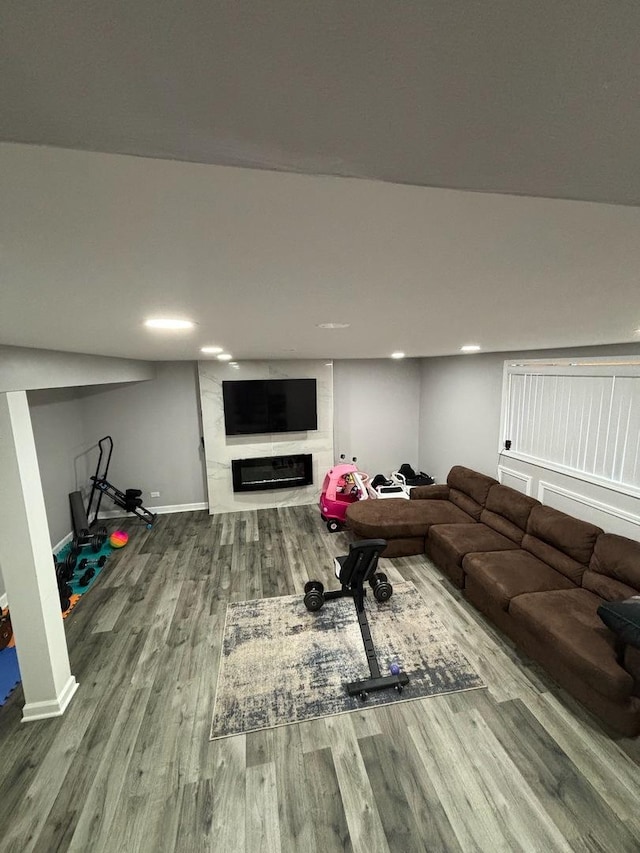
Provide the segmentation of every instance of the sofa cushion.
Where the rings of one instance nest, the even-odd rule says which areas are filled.
[[[591,571],[608,576],[626,587],[640,592],[640,542],[613,534],[604,533],[597,538],[589,567]]]
[[[450,471],[447,480],[448,485],[453,488],[466,494],[479,504],[484,506],[490,489],[497,481],[493,478],[470,469],[463,466],[453,466]]]
[[[539,505],[532,508],[527,525],[527,532],[548,544],[558,549],[577,562],[584,565],[588,564],[592,556],[597,538],[603,531],[598,527],[588,522],[573,517],[551,507]]]
[[[445,484],[435,484],[431,485],[411,487],[409,496],[411,500],[421,500],[425,499],[436,500],[448,500],[449,496],[449,487]]]
[[[521,543],[530,513],[533,507],[540,504],[537,500],[527,496],[507,486],[496,484],[490,488],[485,506],[481,514],[480,521],[518,544]]]
[[[471,552],[500,551],[519,548],[514,542],[481,523],[473,523],[469,524],[441,524],[430,527],[429,538],[440,550],[444,551],[449,561],[461,565],[463,557]]]
[[[627,700],[633,690],[633,677],[617,663],[614,635],[603,624],[597,614],[599,598],[584,588],[562,590],[525,594],[515,597],[511,602],[509,612],[514,619],[548,649],[549,660],[557,659],[581,677],[595,691],[616,700]]]
[[[582,577],[582,587],[592,592],[601,598],[607,601],[619,601],[633,596],[637,590],[610,577],[604,574],[600,574],[587,568]]]
[[[519,549],[510,551],[479,553],[471,553],[464,557],[462,564],[464,572],[478,585],[482,587],[487,598],[491,599],[503,610],[508,611],[512,599],[525,593],[562,589],[574,589],[575,585],[569,579],[529,553]]]
[[[610,602],[605,602],[599,605],[597,613],[606,626],[613,632],[620,641],[640,649],[640,594],[624,601]]]
[[[463,466],[454,466],[450,471],[446,481],[450,488],[449,495],[449,500],[462,510],[471,516],[474,520],[478,521],[486,500],[490,487],[497,483],[495,479]]]
[[[455,489],[451,488],[449,495],[449,501],[471,517],[476,522],[480,520],[483,505],[479,504],[466,494]]]
[[[353,503],[348,507],[346,515],[348,525],[356,534],[365,538],[400,538],[426,536],[429,528],[432,524],[461,522],[465,523],[472,522],[471,518],[448,501],[409,501],[402,499],[392,498],[383,500],[370,499]]]
[[[591,558],[597,537],[602,533],[601,529],[587,522],[580,520],[547,506],[539,505],[532,508],[527,525],[527,532],[521,542],[522,548],[532,553],[541,560],[564,574],[579,585],[585,569]]]

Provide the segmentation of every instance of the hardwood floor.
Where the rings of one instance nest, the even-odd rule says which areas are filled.
[[[426,599],[434,603],[489,688],[399,704],[212,742],[208,740],[226,605],[230,601],[300,592],[310,575],[331,583],[333,555],[347,552],[347,536],[328,534],[313,506],[210,517],[203,512],[161,516],[151,533],[130,522],[118,523],[132,532],[129,546],[113,555],[101,577],[65,622],[73,670],[81,685],[64,718],[21,725],[22,692],[19,688],[0,712],[0,851],[81,851],[87,853],[190,851],[307,853],[413,851],[567,851],[637,853],[640,849],[640,750],[638,742],[614,738],[496,632],[423,557],[383,561],[391,581],[412,580]]]

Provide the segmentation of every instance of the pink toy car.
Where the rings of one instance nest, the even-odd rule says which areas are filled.
[[[366,483],[369,476],[359,471],[355,465],[346,463],[336,465],[325,475],[319,502],[319,506],[322,519],[327,523],[327,527],[330,532],[337,532],[343,526],[348,506],[356,501],[368,498]]]

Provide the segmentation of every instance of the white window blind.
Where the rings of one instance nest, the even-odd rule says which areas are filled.
[[[640,364],[628,360],[613,364],[596,362],[586,364],[563,362],[555,364],[533,362],[517,365],[507,365],[505,380],[506,401],[504,438],[511,441],[511,453],[559,469],[568,469],[592,478],[638,489],[640,485]]]

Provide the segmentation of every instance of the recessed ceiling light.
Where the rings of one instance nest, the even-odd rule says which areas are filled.
[[[144,324],[149,328],[165,330],[184,330],[193,328],[195,324],[192,321],[188,320],[173,318],[152,318],[145,320]]]
[[[316,324],[318,328],[327,329],[344,329],[349,327],[351,323],[335,322],[327,322],[323,323]]]
[[[217,359],[223,361],[231,361],[232,359],[232,355],[228,353],[221,353],[217,355]]]
[[[395,352],[391,354],[391,358],[396,359],[402,359],[406,356],[404,352]]]
[[[223,348],[218,346],[205,346],[201,348],[201,352],[205,354],[209,354],[214,355],[223,352]]]
[[[461,352],[466,353],[471,353],[480,351],[481,349],[480,345],[474,344],[469,344],[461,347]]]

